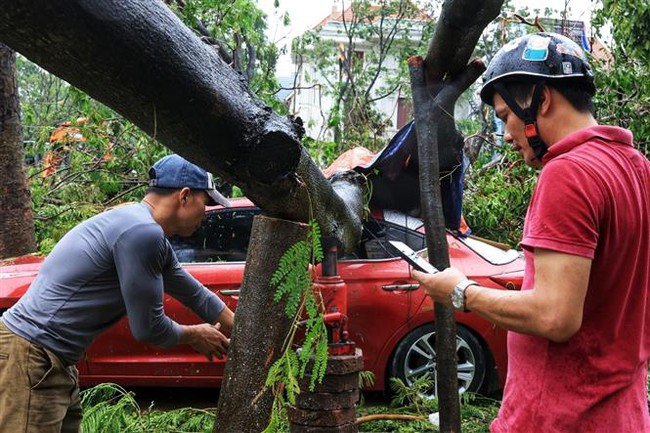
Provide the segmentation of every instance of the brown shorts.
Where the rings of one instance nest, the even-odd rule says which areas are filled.
[[[0,432],[43,433],[77,433],[81,431],[80,427],[82,414],[78,382],[78,372],[75,366],[65,366],[55,354],[12,333],[0,321]]]

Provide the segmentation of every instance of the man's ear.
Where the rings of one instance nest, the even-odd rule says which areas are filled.
[[[180,203],[183,204],[186,202],[191,194],[191,189],[187,187],[183,187],[179,192],[179,195],[178,195]]]
[[[540,101],[538,110],[538,114],[543,114],[541,115],[547,114],[550,110],[551,104],[553,100],[553,95],[550,87],[546,86],[545,85],[540,96]]]

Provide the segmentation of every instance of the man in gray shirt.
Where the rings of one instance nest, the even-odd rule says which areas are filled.
[[[79,432],[81,412],[76,364],[85,350],[100,333],[127,315],[135,339],[164,347],[187,343],[210,359],[226,353],[230,341],[221,331],[230,333],[235,315],[219,298],[181,268],[167,239],[171,235],[189,236],[201,225],[206,205],[219,203],[228,207],[228,202],[215,188],[210,174],[176,154],[160,159],[150,170],[150,188],[141,203],[122,206],[95,216],[78,225],[62,238],[44,262],[26,294],[0,318],[0,432]],[[190,308],[207,323],[192,326],[178,324],[165,315],[163,307],[164,290]]]

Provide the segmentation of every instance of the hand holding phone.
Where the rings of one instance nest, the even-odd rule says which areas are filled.
[[[390,240],[389,242],[393,248],[397,251],[400,256],[405,260],[415,269],[419,271],[427,273],[432,274],[439,272],[439,270],[437,269],[426,260],[420,256],[412,249],[407,245],[402,242],[398,241],[394,241]]]

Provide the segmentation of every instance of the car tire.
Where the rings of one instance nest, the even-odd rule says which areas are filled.
[[[389,377],[396,377],[409,386],[413,384],[416,379],[424,375],[431,376],[434,385],[425,393],[424,397],[431,398],[435,397],[437,388],[435,372],[436,367],[435,346],[435,330],[432,323],[418,328],[409,333],[396,347],[390,364]],[[457,325],[458,382],[459,395],[465,392],[479,392],[486,382],[488,369],[488,361],[490,357],[483,345],[473,333],[461,325]]]

